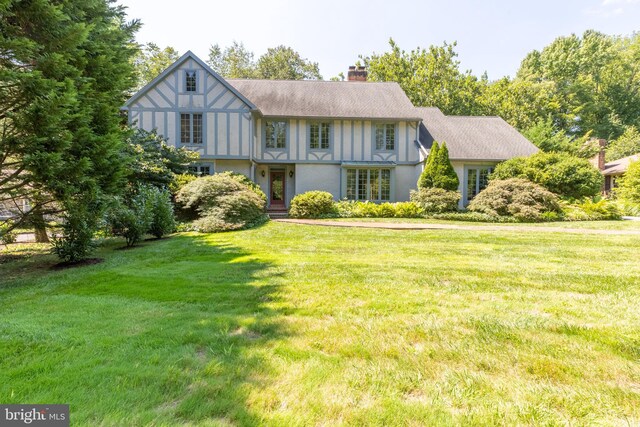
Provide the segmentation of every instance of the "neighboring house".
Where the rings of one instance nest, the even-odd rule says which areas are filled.
[[[466,118],[446,117],[436,109],[415,108],[398,84],[366,82],[366,71],[350,67],[348,82],[309,81],[239,80],[222,78],[191,52],[187,53],[136,94],[124,105],[131,122],[146,130],[156,129],[175,145],[187,147],[200,153],[201,158],[193,170],[202,174],[231,171],[245,174],[258,183],[267,195],[270,209],[286,209],[293,195],[312,190],[327,190],[337,199],[369,200],[378,202],[408,200],[410,191],[415,188],[431,143],[429,135],[440,142],[446,141],[453,154],[452,159],[462,182],[470,181],[473,174],[478,174],[475,191],[466,193],[465,201],[486,184],[485,171],[473,167],[492,167],[499,161],[537,151],[533,145],[499,118]]]
[[[605,194],[617,187],[619,178],[625,174],[631,162],[640,160],[640,153],[626,157],[613,161],[605,163],[603,168],[600,168],[605,179],[604,184],[604,190]]]

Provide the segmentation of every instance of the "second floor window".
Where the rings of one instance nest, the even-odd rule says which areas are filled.
[[[197,88],[197,84],[196,73],[195,71],[186,71],[185,74],[186,75],[185,90],[187,92],[196,92]]]
[[[181,113],[180,118],[180,141],[184,144],[201,144],[203,141],[202,125],[203,119],[202,113]]]
[[[265,124],[265,140],[266,148],[271,149],[282,149],[286,148],[286,122],[282,121],[267,121]]]
[[[320,149],[325,150],[329,149],[330,142],[330,123],[326,122],[321,123],[311,123],[309,131],[310,131],[310,149]]]
[[[376,150],[386,150],[391,151],[395,150],[395,124],[375,124],[375,134]]]

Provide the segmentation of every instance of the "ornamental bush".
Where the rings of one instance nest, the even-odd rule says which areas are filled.
[[[485,189],[475,196],[468,208],[471,212],[478,212],[493,216],[502,217],[513,216],[517,221],[533,222],[551,219],[558,219],[561,210],[557,196],[539,185],[520,178],[514,178],[506,180],[492,180]]]
[[[420,188],[419,190],[410,192],[410,199],[426,213],[436,213],[453,212],[457,210],[461,196],[459,192],[455,191],[450,191],[439,188]]]
[[[176,200],[192,219],[196,219],[193,223],[193,229],[202,232],[219,232],[247,228],[259,224],[266,220],[265,209],[266,202],[256,191],[229,174],[222,173],[199,178],[187,184],[181,188],[176,196]]]
[[[320,218],[330,216],[335,213],[333,197],[330,193],[323,191],[309,191],[295,196],[292,200],[289,212],[289,216],[296,218]]]
[[[459,184],[459,179],[450,161],[447,147],[445,142],[440,147],[435,141],[426,162],[425,168],[419,179],[418,184],[418,188],[439,188],[451,191],[457,191]]]
[[[540,152],[529,157],[517,157],[498,164],[491,176],[490,180],[507,180],[511,178],[522,178],[537,184],[558,195],[565,197],[579,199],[598,195],[602,189],[603,178],[600,172],[587,160],[564,153],[548,153]]]

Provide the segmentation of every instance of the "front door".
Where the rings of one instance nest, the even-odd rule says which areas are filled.
[[[278,208],[285,208],[285,171],[270,171],[270,199],[271,207]]]

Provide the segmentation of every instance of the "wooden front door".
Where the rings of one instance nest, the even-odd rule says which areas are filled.
[[[270,171],[270,201],[271,207],[280,208],[285,208],[285,171]]]

